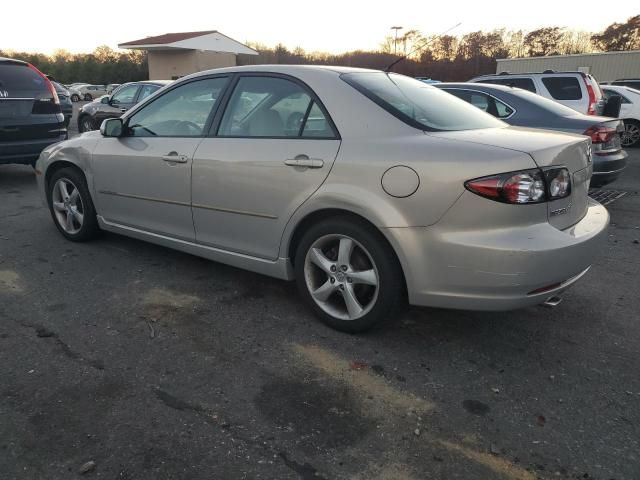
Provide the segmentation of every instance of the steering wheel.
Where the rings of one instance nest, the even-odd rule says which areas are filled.
[[[187,134],[192,133],[198,135],[202,133],[202,127],[201,127],[193,122],[189,121],[178,121],[174,128],[174,132],[179,134],[183,132]],[[184,132],[185,129],[189,132]]]

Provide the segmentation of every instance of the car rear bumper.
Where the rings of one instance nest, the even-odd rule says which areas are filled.
[[[593,154],[593,173],[591,183],[592,186],[601,186],[612,182],[617,179],[620,174],[627,167],[627,152],[621,149],[619,153],[608,155]]]
[[[546,222],[525,227],[492,229],[468,231],[457,228],[448,229],[446,223],[439,223],[430,227],[385,229],[388,238],[398,253],[405,273],[410,303],[416,305],[460,309],[497,311],[515,309],[543,303],[549,298],[567,289],[587,272],[593,261],[609,221],[608,211],[601,205],[589,198],[586,214],[577,224],[565,230],[559,230]]]
[[[67,132],[55,138],[19,141],[13,142],[0,142],[0,164],[27,164],[35,162],[43,150],[50,145],[67,139]]]

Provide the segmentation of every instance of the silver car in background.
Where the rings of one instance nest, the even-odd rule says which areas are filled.
[[[460,309],[505,310],[540,304],[564,291],[590,269],[609,219],[607,210],[586,195],[592,172],[591,143],[587,137],[514,128],[443,91],[402,75],[352,68],[308,66],[249,66],[211,70],[184,77],[131,109],[121,118],[104,120],[101,129],[45,149],[36,166],[39,187],[60,233],[73,242],[91,239],[101,228],[282,279],[296,280],[302,296],[324,322],[342,331],[359,332],[394,317],[402,303]]]

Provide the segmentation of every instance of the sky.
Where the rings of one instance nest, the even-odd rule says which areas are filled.
[[[420,30],[425,35],[440,33],[461,22],[450,34],[459,35],[473,31],[499,28],[531,30],[544,26],[560,26],[578,30],[600,31],[613,22],[623,22],[640,11],[635,2],[618,2],[615,8],[603,7],[601,0],[538,0],[534,2],[478,0],[433,1],[421,0],[370,1],[350,0],[325,0],[318,2],[295,0],[245,0],[238,2],[179,0],[140,0],[95,2],[84,0],[67,0],[60,2],[38,0],[4,1],[0,18],[15,19],[11,22],[3,21],[0,30],[0,49],[9,50],[50,53],[57,49],[65,49],[75,53],[91,51],[100,44],[116,48],[119,43],[171,32],[216,30],[241,42],[256,42],[269,46],[281,43],[290,48],[301,47],[308,52],[319,51],[337,53],[358,49],[377,49],[386,35],[392,35],[391,26]]]

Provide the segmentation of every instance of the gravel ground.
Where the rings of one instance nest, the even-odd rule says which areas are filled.
[[[0,473],[1,480],[97,478],[114,479],[521,479],[552,478],[637,480],[640,476],[640,280],[640,151],[634,150],[624,179],[606,188],[628,192],[609,206],[613,225],[591,272],[565,295],[564,302],[554,310],[538,307],[507,313],[480,313],[411,308],[384,328],[366,335],[352,336],[335,332],[318,323],[301,304],[293,285],[109,233],[88,244],[65,242],[40,202],[31,168],[0,165]]]

